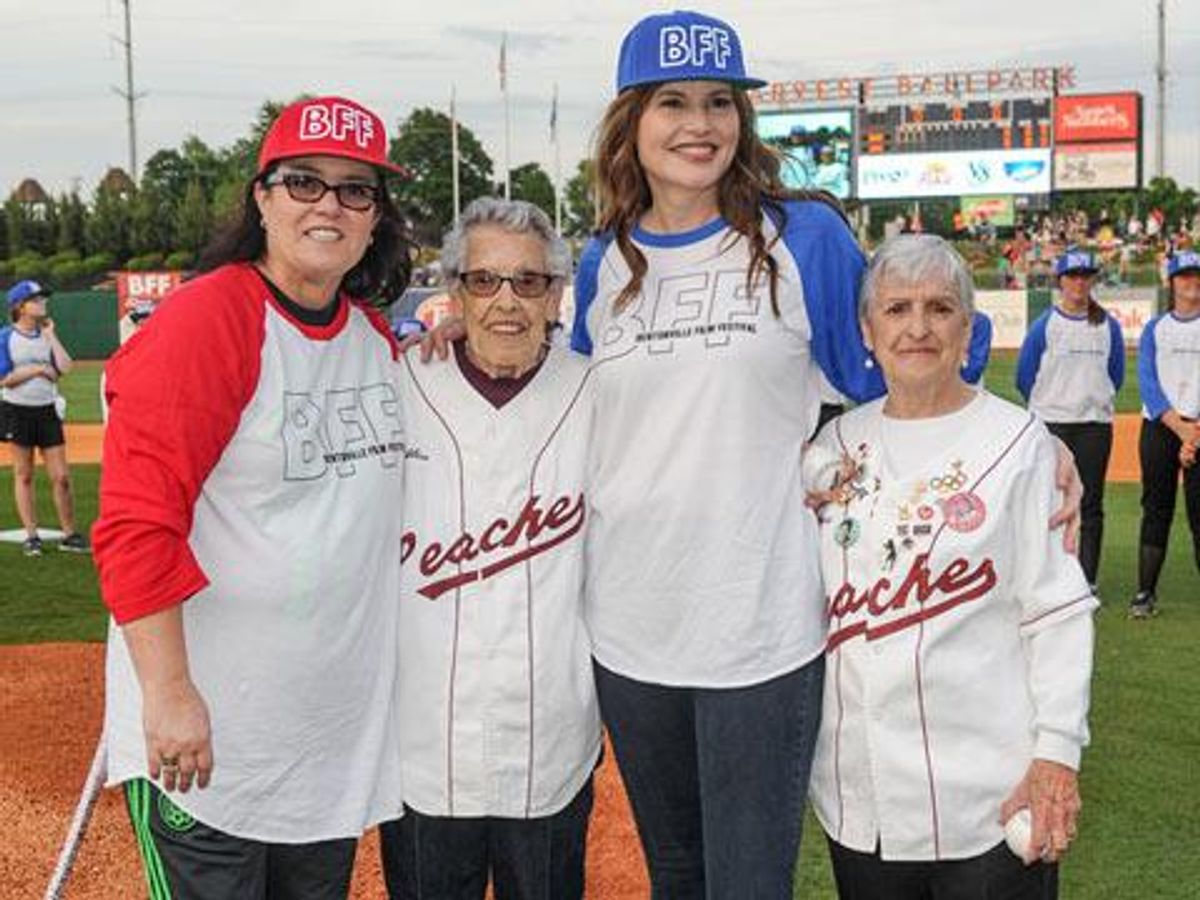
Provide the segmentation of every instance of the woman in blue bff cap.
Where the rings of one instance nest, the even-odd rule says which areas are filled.
[[[656,897],[790,898],[808,778],[821,706],[825,626],[815,518],[805,507],[798,459],[817,422],[821,373],[842,393],[863,402],[884,391],[860,333],[855,301],[865,260],[835,200],[824,194],[788,191],[780,180],[780,158],[756,136],[749,90],[766,83],[747,74],[740,39],[729,23],[685,10],[649,16],[633,26],[620,47],[615,97],[600,126],[597,144],[602,233],[584,251],[576,282],[575,350],[592,355],[597,392],[595,460],[588,542],[588,609],[601,707],[633,806]],[[987,329],[975,328],[972,381],[986,359]]]
[[[1142,491],[1138,562],[1138,588],[1128,611],[1133,619],[1148,619],[1157,614],[1157,585],[1166,556],[1180,480],[1192,539],[1195,564],[1200,572],[1200,464],[1200,378],[1196,378],[1200,353],[1200,253],[1182,249],[1168,260],[1169,308],[1146,323],[1139,341],[1138,374],[1143,416],[1139,438]]]
[[[1070,247],[1054,264],[1059,290],[1055,303],[1033,322],[1024,338],[1018,359],[1016,382],[1030,409],[1071,449],[1084,482],[1080,561],[1094,593],[1097,589],[1104,519],[1103,502],[1106,473],[1112,448],[1115,401],[1124,379],[1125,351],[1121,327],[1117,319],[1097,302],[1092,291],[1101,268],[1094,252]]]

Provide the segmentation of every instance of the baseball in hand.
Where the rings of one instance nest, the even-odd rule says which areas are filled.
[[[1030,810],[1026,806],[1016,811],[1004,825],[1006,843],[1012,852],[1026,862],[1030,861],[1033,857],[1031,853],[1032,821]]]

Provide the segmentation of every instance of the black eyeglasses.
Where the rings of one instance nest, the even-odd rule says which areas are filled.
[[[337,184],[329,184],[317,176],[303,173],[284,173],[276,172],[264,179],[263,184],[268,187],[283,185],[292,200],[309,204],[317,203],[329,190],[334,192],[340,206],[350,210],[362,212],[372,209],[381,196],[381,189],[376,185],[360,182],[345,182]]]
[[[507,282],[517,297],[531,300],[544,298],[557,276],[546,273],[519,271],[510,276],[504,276],[486,269],[478,269],[461,273],[458,278],[470,295],[483,299],[493,297],[499,292],[501,285]]]

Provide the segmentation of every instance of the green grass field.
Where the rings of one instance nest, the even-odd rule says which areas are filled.
[[[99,387],[100,377],[105,363],[101,361],[76,361],[69,373],[60,380],[59,389],[68,402],[67,423],[97,423],[102,422]]]
[[[1082,783],[1084,806],[1081,835],[1064,867],[1062,895],[1069,900],[1103,900],[1131,898],[1191,898],[1197,896],[1200,872],[1195,842],[1200,832],[1200,721],[1192,704],[1200,693],[1200,671],[1195,650],[1200,641],[1200,581],[1192,562],[1186,526],[1180,511],[1172,536],[1172,549],[1160,586],[1161,616],[1143,624],[1125,619],[1125,606],[1133,590],[1138,518],[1138,488],[1134,485],[1110,485],[1101,590],[1106,602],[1098,617],[1092,716],[1093,749],[1085,755]],[[103,640],[106,624],[90,559],[51,551],[39,559],[24,559],[17,545],[0,544],[0,567],[4,571],[5,593],[0,608],[0,643]],[[833,897],[823,837],[810,814],[795,897],[808,899]],[[74,471],[81,524],[95,518],[98,466],[79,466]],[[0,528],[14,528],[10,469],[0,469]],[[42,521],[54,524],[47,484],[38,484]]]

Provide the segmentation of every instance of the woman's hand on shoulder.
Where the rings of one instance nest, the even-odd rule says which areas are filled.
[[[408,336],[399,342],[400,353],[406,353],[413,347],[419,345],[420,362],[427,363],[436,355],[442,361],[448,358],[451,344],[465,337],[466,333],[465,323],[461,318],[452,317],[442,320],[432,331]]]

